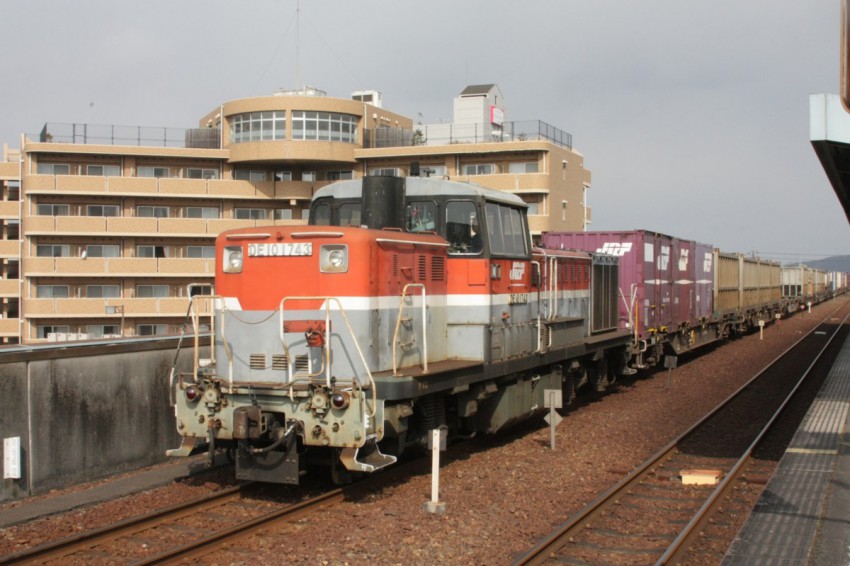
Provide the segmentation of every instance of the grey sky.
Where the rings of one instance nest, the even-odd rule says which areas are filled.
[[[713,244],[727,251],[757,252],[784,260],[850,253],[849,225],[809,143],[808,94],[838,91],[839,0],[809,0],[802,2],[700,0],[576,1],[430,0],[426,2],[359,0],[302,0],[300,26],[301,82],[342,98],[359,89],[381,90],[386,108],[428,123],[451,119],[452,99],[468,84],[497,82],[506,99],[508,120],[540,119],[570,133],[594,179],[588,198],[595,231],[644,228]],[[7,80],[0,91],[0,142],[18,148],[20,133],[37,133],[46,122],[193,127],[202,115],[226,100],[270,94],[279,87],[295,87],[295,0],[150,0],[134,3],[111,0],[5,0],[0,8],[4,23],[3,68]]]

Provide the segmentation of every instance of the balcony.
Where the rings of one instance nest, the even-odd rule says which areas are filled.
[[[15,259],[20,257],[20,241],[16,240],[0,240],[0,258],[5,259]]]
[[[26,302],[26,311],[25,315],[27,319],[50,318],[113,318],[122,316],[115,314],[115,309],[110,307],[123,307],[123,317],[185,317],[189,304],[189,299],[185,297],[174,298],[102,299],[76,298],[46,299],[31,299]]]
[[[25,259],[26,277],[84,277],[101,276],[124,277],[181,277],[206,278],[215,276],[215,260],[195,258],[125,258],[121,257],[103,258],[50,257],[33,257]]]
[[[269,181],[253,183],[245,180],[132,177],[107,177],[80,175],[27,175],[24,184],[26,194],[70,194],[104,196],[156,196],[193,199],[201,198],[240,199],[262,200],[289,199],[309,200],[315,190],[330,183],[329,181]]]
[[[0,319],[0,336],[5,337],[15,337],[19,336],[20,332],[20,320],[17,318],[10,318],[8,319]]]
[[[9,219],[18,220],[20,217],[20,202],[16,201],[0,201],[0,218],[5,219]]]
[[[17,279],[0,279],[0,297],[9,298],[20,297],[20,281]]]

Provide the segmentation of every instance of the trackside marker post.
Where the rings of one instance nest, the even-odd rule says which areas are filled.
[[[544,418],[550,426],[550,446],[551,450],[555,450],[555,430],[562,418],[555,410],[562,407],[562,391],[559,389],[544,389],[544,408],[549,408],[549,412]]]
[[[666,355],[664,359],[664,366],[668,371],[668,381],[667,386],[672,388],[672,369],[675,369],[677,366],[677,356],[670,355]]]
[[[446,449],[446,439],[447,431],[444,427],[431,430],[430,442],[432,455],[432,481],[431,500],[424,503],[424,509],[426,512],[443,515],[446,510],[446,502],[439,502],[439,470],[440,462],[439,455],[440,451]]]

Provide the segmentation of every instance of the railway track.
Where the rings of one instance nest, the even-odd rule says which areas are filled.
[[[538,564],[663,564],[690,561],[684,558],[695,541],[710,536],[712,529],[709,522],[724,521],[720,506],[733,506],[734,493],[745,485],[764,484],[772,471],[774,463],[755,460],[751,457],[769,435],[806,381],[818,361],[837,338],[847,334],[848,305],[843,305],[834,311],[817,327],[798,341],[708,415],[662,449],[514,562],[515,565]],[[698,481],[686,486],[686,480]]]
[[[253,497],[254,484],[247,484],[226,489],[194,500],[125,520],[115,524],[22,551],[2,558],[0,564],[74,564],[111,563],[155,564],[190,556],[198,548],[212,548],[216,542],[243,533],[247,533],[270,521],[293,517],[342,499],[342,489],[332,490],[293,504],[276,503]]]

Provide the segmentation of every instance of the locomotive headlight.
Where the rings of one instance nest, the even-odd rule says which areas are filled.
[[[199,395],[198,389],[194,386],[189,386],[184,389],[184,394],[187,400],[191,402],[196,400]]]
[[[226,246],[223,251],[222,264],[224,273],[241,273],[243,265],[243,252],[241,246]]]
[[[348,407],[350,403],[350,396],[348,392],[342,391],[334,394],[331,398],[331,405],[336,409],[344,409]]]
[[[320,268],[321,272],[330,273],[343,273],[348,271],[348,252],[347,245],[341,244],[329,244],[320,246]]]

